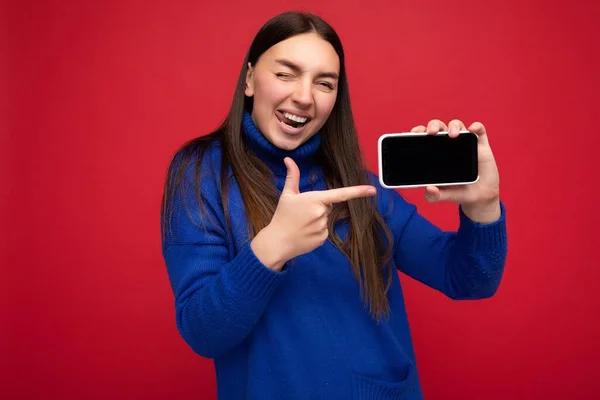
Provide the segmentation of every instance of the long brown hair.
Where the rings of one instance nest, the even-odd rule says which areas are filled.
[[[228,195],[228,167],[231,167],[242,196],[248,218],[249,239],[269,224],[276,209],[279,194],[272,180],[272,173],[260,159],[247,151],[242,138],[242,119],[245,110],[252,111],[253,99],[244,95],[248,63],[254,66],[259,57],[273,45],[295,35],[312,32],[316,33],[333,46],[340,60],[340,69],[337,98],[331,114],[320,131],[321,141],[317,156],[323,170],[327,188],[333,188],[371,184],[363,160],[353,117],[346,74],[342,43],[332,27],[316,15],[296,12],[287,12],[272,18],[259,30],[250,47],[241,69],[230,110],[224,122],[212,133],[192,140],[182,146],[174,156],[169,166],[162,202],[163,239],[169,232],[173,200],[176,195],[185,195],[189,189],[185,187],[186,174],[190,165],[195,164],[195,175],[192,187],[200,204],[200,168],[204,150],[211,141],[220,141],[222,150],[222,160],[220,181],[222,202],[226,220],[229,224]],[[335,207],[329,219],[330,240],[349,258],[354,275],[360,284],[362,299],[372,315],[378,319],[390,311],[386,294],[390,284],[393,271],[389,264],[393,242],[389,229],[370,198],[361,198],[344,202]],[[349,219],[349,233],[344,242],[334,231],[336,221]]]

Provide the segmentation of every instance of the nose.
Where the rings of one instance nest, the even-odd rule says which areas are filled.
[[[305,109],[310,107],[313,103],[312,83],[306,82],[299,82],[294,91],[292,95],[292,101],[299,107]]]

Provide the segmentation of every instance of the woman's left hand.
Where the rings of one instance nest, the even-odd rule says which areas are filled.
[[[479,180],[473,184],[449,186],[427,186],[424,198],[431,203],[442,201],[449,201],[459,204],[467,217],[476,222],[483,223],[490,223],[499,219],[501,214],[499,198],[499,175],[497,167],[488,139],[485,127],[481,122],[475,122],[467,129],[461,120],[454,119],[447,125],[440,120],[435,119],[430,121],[426,127],[422,125],[414,127],[410,132],[425,132],[434,135],[441,131],[448,131],[451,138],[456,138],[461,130],[467,130],[478,135],[478,164]]]

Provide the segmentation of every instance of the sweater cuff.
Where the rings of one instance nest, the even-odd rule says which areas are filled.
[[[504,205],[500,200],[500,205],[501,213],[500,217],[497,221],[487,224],[483,224],[473,221],[465,214],[459,205],[460,223],[458,231],[460,236],[468,239],[471,245],[476,244],[477,248],[495,248],[493,249],[504,248],[507,246],[507,239],[506,226],[505,209]]]
[[[286,274],[286,271],[279,272],[271,270],[267,267],[257,258],[248,242],[241,249],[239,253],[229,266],[229,268],[223,271],[225,281],[230,288],[235,288],[234,291],[241,291],[259,299],[269,298]]]

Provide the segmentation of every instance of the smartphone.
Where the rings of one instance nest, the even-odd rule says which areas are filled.
[[[425,133],[390,133],[380,136],[378,143],[379,179],[382,186],[386,188],[402,188],[421,187],[430,185],[439,186],[472,184],[479,179],[478,168],[478,136],[474,133],[462,130],[457,138],[451,138],[447,132],[440,132],[435,135],[429,135]]]

